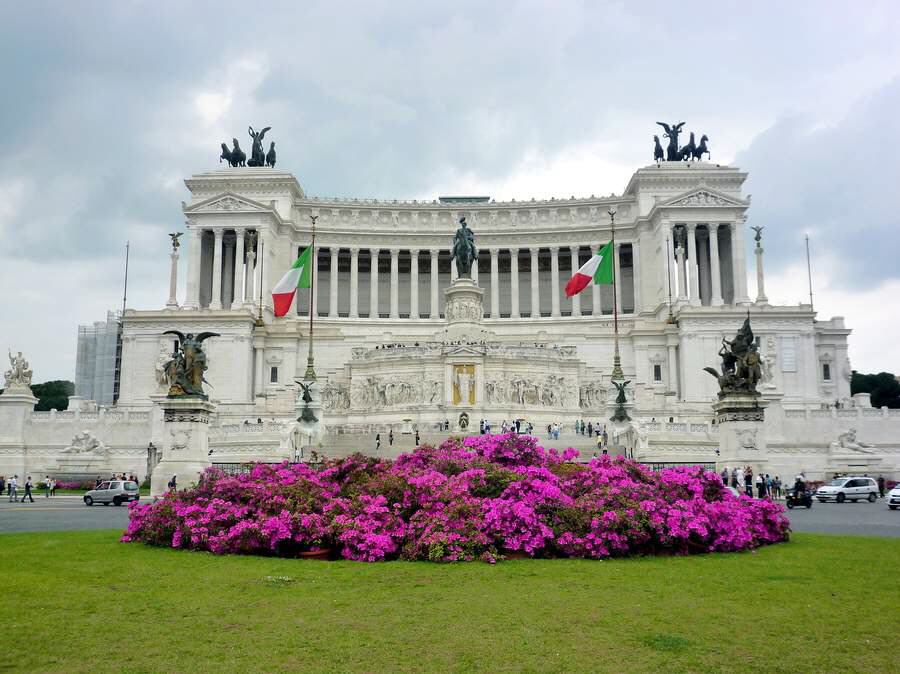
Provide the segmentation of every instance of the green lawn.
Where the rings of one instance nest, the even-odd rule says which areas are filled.
[[[28,669],[44,672],[164,671],[168,672],[403,671],[656,671],[896,671],[900,625],[900,539],[798,535],[789,543],[751,553],[606,561],[535,560],[447,565],[400,562],[373,564],[217,556],[117,543],[117,531],[0,535],[0,671]]]

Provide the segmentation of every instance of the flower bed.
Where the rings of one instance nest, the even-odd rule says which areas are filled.
[[[506,552],[531,556],[604,558],[612,556],[692,553],[745,550],[787,540],[790,528],[783,507],[770,501],[732,496],[716,474],[692,466],[653,471],[621,457],[602,457],[585,464],[571,463],[577,451],[544,450],[533,437],[510,434],[450,439],[437,448],[422,447],[391,462],[357,455],[313,469],[304,464],[255,465],[249,473],[230,476],[214,469],[206,471],[197,487],[165,497],[151,504],[132,504],[129,526],[122,540],[221,553],[255,554],[297,557],[306,551],[330,548],[342,558],[364,561],[398,559],[441,561],[481,560],[494,562]]]

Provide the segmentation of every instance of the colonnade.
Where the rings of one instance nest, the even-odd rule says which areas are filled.
[[[441,318],[443,290],[457,275],[447,249],[341,247],[325,241],[319,248],[314,272],[319,290],[313,300],[316,315],[333,318]],[[595,285],[574,298],[565,298],[563,288],[571,274],[586,261],[599,244],[538,247],[485,247],[473,265],[472,278],[479,280],[479,266],[488,267],[481,284],[485,289],[485,317],[495,319],[604,315],[612,312],[612,287]],[[224,309],[253,305],[261,289],[267,302],[272,280],[282,273],[282,269],[257,268],[255,257],[260,244],[268,250],[270,234],[266,229],[232,228],[189,229],[186,308]],[[694,305],[721,305],[748,301],[743,247],[740,240],[740,224],[669,223],[675,263],[668,272],[677,300]],[[639,240],[616,241],[616,303],[623,314],[640,312],[643,306]],[[308,294],[299,293],[297,311],[308,312]],[[328,275],[320,280],[320,271]]]

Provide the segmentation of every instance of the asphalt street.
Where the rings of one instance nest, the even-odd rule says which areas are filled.
[[[128,517],[128,508],[102,505],[85,506],[79,496],[59,496],[48,499],[41,494],[35,496],[35,503],[9,503],[5,495],[0,500],[0,533],[40,531],[64,531],[90,529],[126,529]],[[812,509],[799,508],[787,512],[794,531],[820,533],[900,537],[900,510],[890,511],[883,499],[873,504],[867,502],[836,504],[815,502]],[[144,497],[141,502],[147,502],[148,497]]]

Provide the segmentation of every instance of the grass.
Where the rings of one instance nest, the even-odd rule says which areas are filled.
[[[791,543],[742,554],[595,561],[573,560],[521,560],[498,564],[358,563],[219,556],[117,543],[118,531],[0,535],[0,653],[0,671],[12,671],[26,664],[45,672],[209,672],[364,671],[368,672],[507,671],[724,671],[891,671],[896,664],[900,616],[900,540],[797,534]]]

